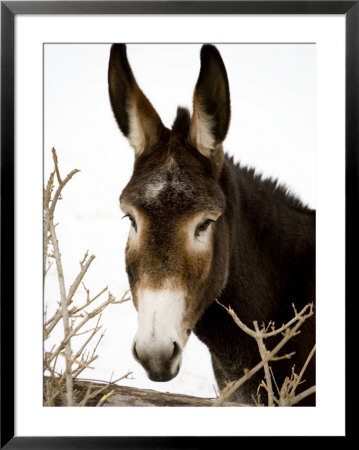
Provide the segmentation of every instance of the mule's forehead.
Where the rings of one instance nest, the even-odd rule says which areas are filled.
[[[174,200],[177,196],[186,202],[191,202],[195,197],[196,190],[189,176],[180,170],[175,160],[171,157],[165,164],[157,168],[155,172],[150,174],[148,178],[141,188],[142,199],[146,204],[161,203],[170,197]]]
[[[209,179],[195,167],[179,165],[174,157],[170,156],[167,160],[144,173],[135,173],[121,195],[121,202],[132,204],[153,214],[160,214],[164,211],[173,215],[182,214],[187,212],[205,209],[220,211],[224,211],[224,197],[222,191],[213,179]]]

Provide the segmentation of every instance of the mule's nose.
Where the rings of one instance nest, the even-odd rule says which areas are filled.
[[[170,340],[165,343],[149,342],[142,342],[135,339],[132,349],[132,352],[136,360],[143,366],[147,373],[149,378],[153,381],[169,381],[177,375],[179,371],[181,363],[181,357],[182,349],[180,345],[177,341]]]

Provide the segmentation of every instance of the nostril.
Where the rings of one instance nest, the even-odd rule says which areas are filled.
[[[173,360],[179,355],[180,351],[180,347],[177,343],[177,342],[174,341],[173,344],[174,347],[173,350],[170,360]]]

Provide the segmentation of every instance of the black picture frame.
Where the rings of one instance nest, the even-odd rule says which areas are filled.
[[[355,284],[357,276],[357,265],[354,258],[358,251],[358,234],[359,226],[358,203],[359,183],[358,179],[359,157],[359,1],[253,1],[48,1],[1,1],[1,263],[1,438],[0,447],[8,449],[57,449],[174,448],[201,448],[219,444],[231,446],[238,445],[237,438],[211,437],[88,437],[35,437],[15,436],[14,431],[15,414],[14,370],[14,249],[16,244],[14,240],[14,87],[14,50],[15,16],[21,14],[185,14],[189,15],[206,14],[332,14],[345,15],[346,23],[346,192],[345,206],[346,234],[345,256],[346,268],[346,307],[355,293]],[[348,335],[349,329],[347,307],[346,308],[346,343],[349,343]],[[350,372],[346,366],[347,386],[352,386]],[[346,423],[346,438],[350,437],[350,423]]]

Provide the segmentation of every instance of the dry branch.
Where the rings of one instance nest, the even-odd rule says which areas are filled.
[[[44,388],[44,403],[48,406],[52,406],[61,399],[62,404],[68,406],[79,405],[87,405],[86,395],[80,402],[74,388],[74,383],[81,372],[88,368],[94,368],[90,365],[99,357],[96,353],[104,334],[100,335],[92,350],[88,349],[89,344],[93,342],[95,336],[101,328],[100,322],[102,312],[110,305],[119,304],[129,300],[127,291],[119,301],[109,292],[108,287],[101,290],[98,294],[91,298],[89,290],[84,286],[83,279],[95,257],[86,252],[80,263],[80,270],[67,291],[65,280],[59,243],[57,238],[54,220],[54,213],[58,200],[62,199],[62,190],[78,170],[72,170],[63,180],[60,174],[55,148],[51,150],[54,164],[54,170],[50,175],[49,180],[44,191],[44,278],[48,272],[47,258],[50,257],[55,259],[60,295],[60,300],[56,311],[49,320],[44,319],[44,328],[43,335],[45,341],[49,338],[52,331],[61,321],[63,326],[63,340],[44,353],[44,374],[50,374],[45,377]],[[79,306],[73,304],[74,296],[82,282],[86,293],[85,303]],[[78,350],[73,352],[74,339],[85,335],[89,334]],[[56,368],[60,355],[65,360],[65,369],[63,373]],[[107,299],[98,306],[93,308],[93,304],[107,291]],[[84,330],[84,326],[91,320],[98,318],[94,327]],[[94,394],[89,391],[88,398],[98,394],[96,390]],[[59,185],[55,191],[55,179]],[[53,252],[49,254],[50,244]],[[128,374],[119,379],[127,378]],[[104,398],[101,403],[105,402]]]
[[[68,310],[67,308],[68,304],[66,293],[65,283],[60,250],[57,238],[55,227],[53,220],[53,214],[57,199],[66,183],[62,183],[60,178],[59,171],[57,164],[57,159],[55,150],[53,148],[53,156],[55,164],[55,169],[59,183],[59,187],[56,192],[57,196],[56,199],[50,199],[51,193],[46,193],[45,197],[47,204],[45,204],[45,223],[48,228],[46,229],[45,233],[49,232],[49,237],[51,241],[55,257],[60,293],[61,314],[64,330],[64,334],[67,335],[70,331],[70,326]],[[67,404],[69,406],[73,406],[73,394],[72,363],[71,359],[72,355],[71,342],[67,341],[64,347],[64,351],[66,358],[66,367],[65,372]],[[53,176],[51,176],[47,187],[51,186],[51,179],[53,183]]]
[[[290,358],[293,354],[288,354],[278,357],[278,353],[288,341],[299,333],[299,329],[306,320],[314,314],[313,304],[308,304],[298,313],[293,305],[295,315],[292,319],[278,329],[273,328],[275,323],[271,322],[265,327],[264,323],[260,330],[257,321],[254,321],[254,331],[243,323],[231,308],[227,308],[217,300],[217,303],[221,305],[231,316],[236,324],[247,334],[255,339],[257,343],[261,360],[256,366],[246,372],[239,380],[228,383],[217,398],[215,402],[215,406],[221,406],[250,378],[263,367],[266,381],[262,381],[259,387],[264,387],[268,395],[268,406],[275,406],[275,402],[278,406],[292,406],[316,391],[314,386],[295,396],[295,392],[314,353],[315,349],[314,346],[304,365],[299,375],[296,375],[293,369],[291,377],[287,377],[280,389],[276,386],[279,393],[279,399],[275,398],[272,385],[272,379],[276,382],[269,364],[270,361],[286,358]],[[268,351],[263,340],[280,334],[282,334],[282,338],[276,346],[270,351]],[[267,331],[270,327],[271,331]]]

